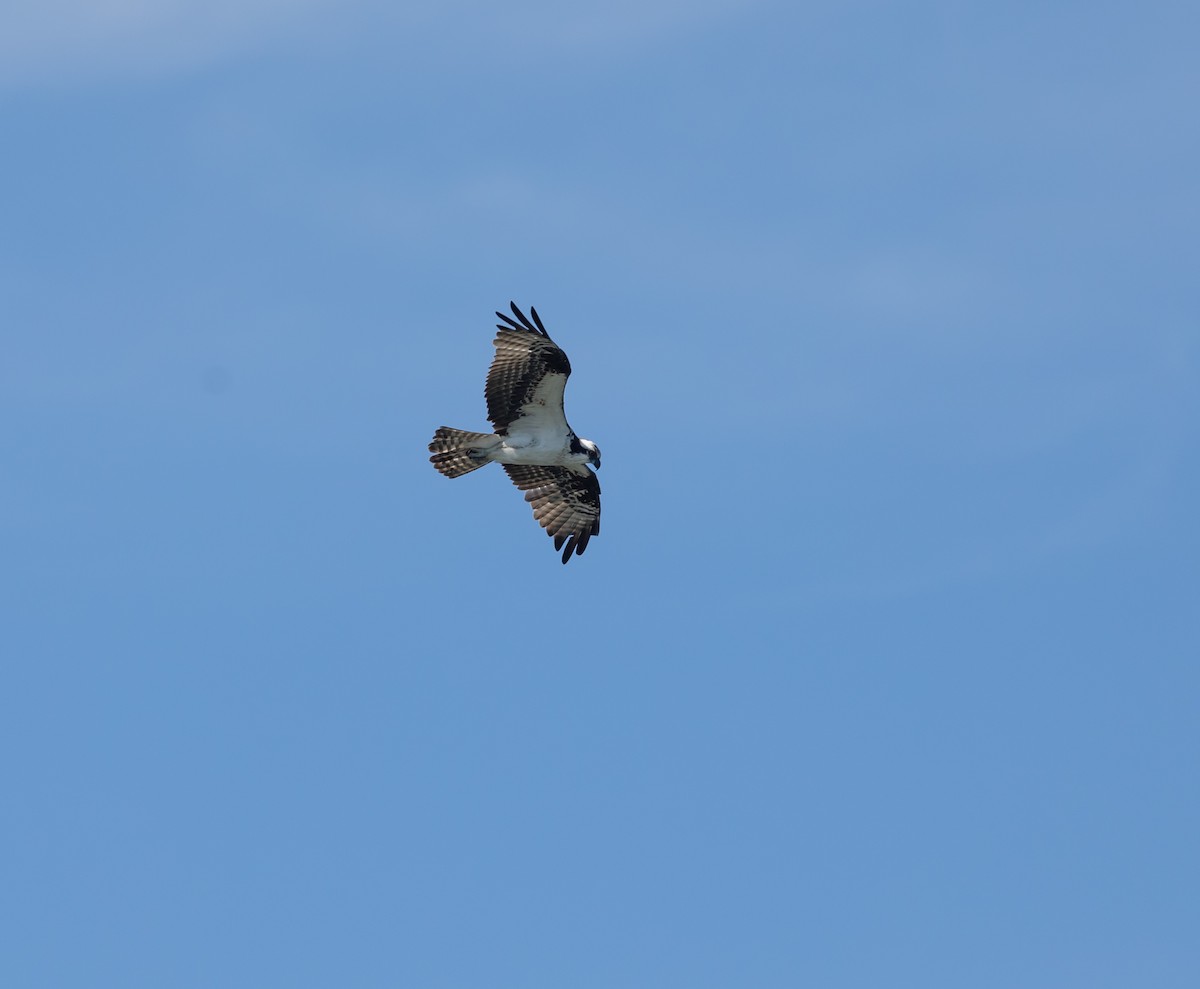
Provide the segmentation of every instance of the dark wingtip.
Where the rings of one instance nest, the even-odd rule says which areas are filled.
[[[513,313],[517,318],[514,322],[513,318],[498,311],[494,314],[503,322],[496,327],[502,330],[510,328],[538,334],[550,340],[549,335],[533,307],[530,308],[537,326],[531,322],[514,302],[510,300],[510,307]]]
[[[520,322],[515,321],[512,317],[505,314],[499,311],[494,311],[497,318],[502,321],[496,328],[501,330],[508,329],[522,330],[527,328],[528,322],[521,313],[514,303],[510,299],[510,306],[513,312],[519,318]]]
[[[573,555],[582,555],[588,544],[591,534],[590,530],[582,533],[572,533],[568,538],[560,535],[555,537],[555,548],[557,549],[565,542],[562,554],[562,563],[566,564]]]
[[[531,306],[530,311],[533,320],[541,334],[549,339],[549,334],[545,329],[535,307]]]

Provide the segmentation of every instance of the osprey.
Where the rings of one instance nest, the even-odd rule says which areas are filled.
[[[535,309],[531,307],[532,323],[513,302],[509,303],[516,320],[497,311],[497,334],[493,342],[496,353],[489,370],[485,390],[488,418],[494,427],[494,433],[471,432],[447,427],[438,428],[429,447],[431,464],[446,477],[458,477],[494,461],[499,463],[533,508],[534,517],[552,538],[564,565],[573,554],[583,554],[591,537],[599,533],[600,486],[589,465],[599,469],[602,456],[596,444],[575,434],[566,421],[563,407],[564,389],[572,369],[565,353],[552,341]]]

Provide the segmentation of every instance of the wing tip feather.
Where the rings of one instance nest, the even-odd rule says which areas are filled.
[[[533,317],[532,323],[515,303],[510,299],[510,307],[517,320],[499,311],[495,311],[495,315],[503,322],[496,324],[498,330],[513,329],[520,331],[531,332],[548,340],[551,338],[545,329],[535,307],[531,306],[530,311]]]

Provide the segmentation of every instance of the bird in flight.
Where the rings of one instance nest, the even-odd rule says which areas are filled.
[[[529,308],[532,321],[511,301],[513,318],[499,312],[494,357],[487,376],[485,396],[492,433],[471,432],[444,426],[437,429],[429,446],[431,464],[446,477],[457,477],[497,461],[531,504],[535,518],[550,536],[565,565],[573,554],[581,555],[599,530],[600,490],[598,479],[588,465],[600,469],[600,451],[593,441],[579,438],[567,423],[563,409],[564,391],[571,367],[566,354],[551,340],[535,308]]]

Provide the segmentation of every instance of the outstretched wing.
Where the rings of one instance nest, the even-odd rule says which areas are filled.
[[[600,486],[594,473],[585,466],[571,467],[503,464],[503,468],[517,487],[525,492],[525,499],[532,504],[534,517],[554,540],[555,550],[563,549],[562,562],[567,563],[572,554],[582,555],[591,537],[599,533],[600,501]]]
[[[563,411],[563,393],[571,368],[566,355],[549,337],[535,309],[531,307],[532,323],[515,304],[510,302],[516,320],[497,312],[502,323],[497,324],[498,333],[493,341],[496,353],[488,373],[485,394],[489,418],[497,434],[504,435],[514,421],[528,417],[526,425],[533,431],[551,430],[564,433],[569,431]]]

